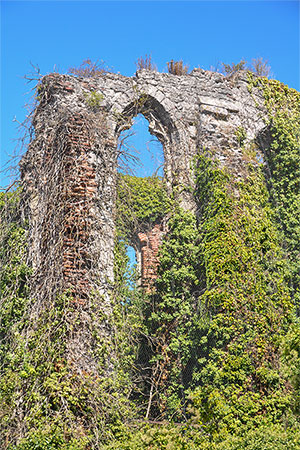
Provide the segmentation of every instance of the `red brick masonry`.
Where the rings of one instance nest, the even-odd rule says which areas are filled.
[[[151,292],[153,288],[154,282],[157,276],[157,269],[159,262],[158,253],[160,245],[161,245],[163,236],[165,232],[163,224],[156,224],[151,230],[146,233],[138,233],[139,240],[141,249],[141,284],[145,289],[147,293]]]
[[[88,163],[87,152],[91,147],[90,138],[83,119],[79,114],[74,114],[72,122],[68,125],[69,133],[67,140],[67,148],[64,169],[64,176],[67,181],[66,185],[64,203],[64,213],[63,255],[63,274],[66,286],[71,289],[72,293],[78,303],[83,303],[85,296],[90,289],[89,280],[89,257],[88,244],[90,223],[89,222],[89,213],[96,191],[97,185],[95,181],[95,169]]]

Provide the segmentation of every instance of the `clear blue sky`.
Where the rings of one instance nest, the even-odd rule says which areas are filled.
[[[42,75],[51,72],[55,66],[65,73],[69,67],[78,65],[88,57],[93,60],[102,59],[115,71],[131,77],[135,72],[135,62],[141,56],[151,53],[160,71],[166,71],[166,61],[181,59],[192,68],[199,66],[207,70],[221,61],[229,63],[261,56],[269,61],[274,77],[299,91],[299,1],[132,1],[51,1],[1,1],[1,162],[3,166],[14,149],[18,134],[14,117],[21,123],[27,113],[23,106],[29,101],[31,85],[27,85],[22,77],[31,71],[30,62],[39,66]],[[0,185],[7,185],[10,180],[2,175]]]

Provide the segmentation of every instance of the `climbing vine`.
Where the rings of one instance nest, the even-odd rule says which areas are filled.
[[[198,419],[211,433],[220,433],[237,432],[245,426],[249,428],[265,422],[276,423],[289,414],[291,394],[288,383],[280,373],[279,348],[280,341],[285,334],[291,321],[292,305],[288,289],[284,281],[286,263],[280,244],[280,239],[274,220],[274,214],[271,208],[262,172],[249,163],[247,177],[242,181],[236,181],[228,174],[217,167],[215,163],[205,157],[200,156],[196,170],[199,205],[199,230],[201,234],[200,246],[206,275],[206,289],[202,296],[202,302],[206,303],[211,316],[206,334],[202,339],[202,353],[198,374],[199,384],[191,394]]]
[[[142,231],[152,226],[157,221],[161,220],[168,213],[171,204],[171,200],[167,195],[163,179],[159,176],[143,177],[139,177],[128,175],[118,174],[117,218],[117,225],[120,232],[124,238],[133,238],[137,231]]]
[[[242,179],[237,180],[229,171],[220,168],[213,152],[200,151],[194,163],[196,212],[186,212],[167,195],[163,179],[156,177],[142,178],[119,174],[116,220],[114,283],[110,284],[110,311],[102,307],[106,299],[97,292],[90,292],[88,307],[76,302],[72,293],[67,290],[44,302],[37,302],[30,291],[34,271],[27,263],[28,226],[21,213],[20,190],[0,196],[1,221],[0,226],[1,251],[0,355],[1,367],[0,392],[1,450],[82,450],[101,449],[138,450],[155,449],[251,450],[299,448],[300,358],[300,328],[294,305],[299,308],[300,274],[300,158],[299,149],[300,95],[280,83],[249,75],[249,89],[262,89],[268,114],[266,121],[267,130],[259,144],[265,154],[265,165],[258,164],[252,146],[249,152],[244,130],[238,127],[236,137],[245,156]],[[126,247],[133,242],[138,231],[150,229],[157,221],[166,221],[168,230],[160,249],[156,287],[148,295],[136,285],[137,274],[130,270]],[[94,371],[77,370],[68,356],[68,344],[75,332],[84,337],[85,329],[92,340],[84,349],[97,364]]]
[[[197,217],[179,210],[175,213],[170,221],[170,230],[161,248],[159,275],[148,318],[151,340],[155,347],[152,359],[153,383],[158,392],[153,400],[157,402],[157,409],[151,412],[158,416],[163,412],[169,416],[183,420],[189,408],[200,423],[211,432],[235,431],[242,425],[250,426],[265,416],[269,421],[279,420],[289,407],[290,392],[278,369],[278,349],[280,338],[287,330],[292,307],[288,289],[284,282],[285,261],[279,243],[279,239],[262,174],[249,164],[246,180],[237,182],[208,157],[201,154],[197,161],[196,173],[198,210]]]
[[[289,262],[289,271],[286,275],[290,289],[291,294],[298,309],[300,304],[300,185],[300,93],[276,80],[269,80],[265,78],[256,78],[249,74],[249,89],[257,88],[263,93],[267,114],[264,119],[268,128],[268,136],[261,145],[263,149],[267,164],[266,169],[267,182],[271,200],[276,213],[276,220],[283,235],[282,246],[286,253],[286,257]]]
[[[265,182],[263,167],[258,165],[254,154],[245,150],[244,179],[238,181],[227,171],[219,168],[213,154],[203,153],[198,156],[195,169],[196,183],[195,199],[197,203],[197,215],[182,210],[174,204],[169,213],[168,232],[160,249],[160,262],[155,292],[143,298],[140,306],[144,324],[138,361],[142,374],[138,403],[147,419],[160,423],[120,430],[119,439],[111,443],[111,448],[129,449],[164,448],[242,449],[298,447],[299,437],[296,422],[299,376],[296,368],[299,363],[299,329],[294,322],[293,305],[286,276],[289,265],[276,222],[276,217]]]
[[[189,366],[195,350],[195,343],[192,338],[195,331],[195,319],[197,315],[197,304],[195,298],[199,283],[198,253],[196,220],[193,214],[176,207],[168,224],[169,230],[161,248],[159,258],[160,264],[158,270],[158,277],[156,281],[155,292],[150,295],[146,304],[145,315],[151,348],[150,355],[150,362],[152,366],[149,387],[149,401],[147,407],[147,417],[151,410],[151,416],[157,419],[172,417],[177,420],[181,420],[186,414],[185,386],[190,381]]]
[[[0,395],[1,449],[18,450],[37,449],[50,450],[79,450],[97,448],[113,434],[114,423],[118,421],[126,422],[127,418],[132,417],[133,412],[128,399],[130,395],[132,382],[130,375],[134,353],[132,342],[135,331],[139,325],[134,314],[125,310],[124,297],[117,295],[117,288],[112,294],[112,312],[109,318],[103,311],[100,303],[104,300],[98,292],[90,293],[89,311],[84,326],[88,326],[91,331],[90,353],[92,366],[94,354],[97,359],[98,366],[95,371],[75,370],[68,355],[67,343],[72,335],[80,330],[84,333],[84,328],[80,318],[82,310],[69,291],[58,293],[55,298],[43,305],[39,304],[31,297],[29,287],[32,282],[32,269],[27,266],[27,224],[22,220],[20,204],[20,191],[1,195],[0,201],[1,217],[1,277],[0,281],[1,293],[0,313],[1,319],[0,331],[1,335],[0,358],[1,377],[0,382]],[[95,325],[100,322],[110,330],[110,338]]]

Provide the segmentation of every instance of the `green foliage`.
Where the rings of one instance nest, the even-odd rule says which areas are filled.
[[[163,179],[157,176],[147,177],[143,178],[129,175],[118,174],[118,181],[117,214],[117,222],[118,228],[124,237],[128,238],[133,236],[137,229],[141,231],[150,227],[157,221],[162,219],[166,215],[169,210],[171,202],[166,193]]]
[[[285,427],[278,425],[272,425],[272,424],[267,427],[261,426],[253,430],[246,431],[241,435],[238,436],[234,435],[229,435],[221,440],[222,436],[219,437],[220,442],[214,445],[212,444],[211,449],[218,450],[281,450],[292,449],[297,450],[300,446],[300,432],[298,428],[290,428],[286,429]]]
[[[75,439],[69,439],[60,427],[56,426],[51,428],[47,427],[42,431],[33,432],[31,433],[17,445],[9,446],[7,450],[85,450],[88,443],[88,440],[79,436]]]
[[[28,448],[79,450],[86,448],[99,448],[100,442],[111,436],[110,425],[117,420],[124,420],[132,415],[131,408],[128,398],[131,387],[130,372],[135,353],[128,336],[133,337],[138,324],[137,320],[133,320],[133,313],[125,311],[125,307],[115,302],[113,313],[109,318],[104,315],[101,308],[102,299],[98,293],[90,294],[89,303],[89,324],[82,323],[82,315],[77,303],[68,292],[37,302],[30,295],[28,286],[31,270],[26,266],[27,250],[27,231],[25,225],[21,222],[18,195],[0,197],[0,206],[2,214],[0,235],[2,243],[0,254],[2,267],[0,282],[1,290],[0,314],[1,318],[0,330],[1,334],[0,359],[1,374],[0,383],[0,407],[1,437],[11,449],[24,450]],[[75,370],[67,354],[67,345],[71,336],[88,325],[91,329],[90,353],[99,363],[98,375],[89,372]],[[111,332],[110,338],[104,336],[93,324],[104,322]],[[106,372],[108,363],[114,365],[113,376]],[[20,437],[24,437],[17,447],[13,446]]]
[[[300,308],[300,261],[299,257],[300,251],[300,131],[299,127],[300,119],[300,93],[275,80],[268,80],[264,78],[255,79],[249,76],[249,88],[258,87],[263,93],[268,114],[265,120],[269,130],[269,142],[266,142],[263,149],[267,163],[266,174],[270,196],[276,215],[277,223],[283,234],[282,246],[285,250],[286,256],[289,262],[289,271],[286,276],[290,287],[291,294],[298,309]]]
[[[277,423],[290,413],[291,391],[279,367],[279,351],[280,341],[288,329],[292,308],[288,289],[284,281],[286,265],[280,245],[280,241],[262,172],[249,165],[244,181],[235,181],[229,174],[219,169],[210,157],[202,155],[197,159],[196,176],[196,199],[198,203],[197,221],[194,215],[175,208],[169,223],[169,230],[160,251],[160,263],[155,293],[149,298],[145,311],[150,342],[149,359],[145,365],[151,365],[151,381],[148,385],[149,407],[153,418],[164,416],[182,420],[191,415],[194,423],[203,427],[212,434],[235,432],[242,426],[253,427],[261,423]]]
[[[244,128],[242,127],[238,127],[235,132],[235,135],[237,139],[238,143],[240,147],[243,147],[245,140],[247,136],[246,137],[246,132]]]
[[[1,319],[0,326],[0,334],[1,338],[0,349],[0,357],[3,357],[8,349],[8,343],[5,337],[12,331],[10,326],[23,317],[28,301],[28,281],[31,271],[26,263],[26,256],[27,236],[26,223],[22,223],[20,216],[19,201],[20,203],[20,188],[15,191],[7,193],[0,193],[0,210],[1,214],[0,231],[0,238],[1,242],[0,251],[0,262],[1,266],[0,281],[0,315]]]
[[[91,292],[88,315],[92,332],[91,354],[99,363],[97,375],[75,371],[66,355],[66,344],[73,333],[85,326],[78,306],[66,291],[49,302],[36,303],[29,290],[31,270],[27,265],[27,225],[20,218],[19,193],[0,195],[1,225],[0,331],[1,341],[0,417],[5,448],[12,450],[88,450],[92,449],[147,450],[194,450],[271,450],[296,449],[300,447],[299,418],[300,392],[300,327],[293,308],[299,297],[300,207],[300,169],[299,140],[300,98],[298,93],[277,82],[249,77],[249,90],[257,87],[263,91],[269,116],[266,120],[270,133],[264,149],[267,177],[264,168],[251,163],[249,148],[245,148],[245,130],[237,128],[236,137],[246,159],[242,180],[237,180],[228,172],[219,168],[212,153],[200,153],[195,163],[195,188],[196,214],[184,211],[167,196],[163,180],[159,177],[138,178],[127,175],[118,175],[117,228],[115,251],[115,282],[111,290],[111,312],[109,317],[101,309],[102,297]],[[126,247],[133,242],[138,232],[149,229],[160,220],[167,221],[168,231],[160,250],[160,262],[155,290],[147,295],[135,286],[136,274],[130,270]],[[106,337],[93,325],[101,321],[110,331],[110,338]],[[100,99],[93,92],[92,107],[98,107]]]
[[[129,259],[127,252],[127,245],[120,231],[118,230],[115,243],[114,256],[114,273],[115,277],[113,293],[113,325],[115,329],[115,344],[118,350],[118,367],[119,377],[123,378],[123,386],[131,390],[134,383],[132,377],[134,370],[134,364],[136,360],[138,345],[138,337],[140,332],[143,327],[141,313],[142,292],[136,288],[137,275],[134,268],[130,268]]]
[[[86,104],[92,108],[98,108],[100,107],[104,97],[102,94],[95,91],[93,91],[88,94],[85,94]]]
[[[149,405],[152,409],[152,416],[156,417],[162,414],[182,419],[185,414],[185,399],[184,388],[189,379],[184,373],[188,370],[188,366],[195,350],[193,336],[195,329],[195,319],[197,315],[197,306],[194,296],[199,284],[198,271],[198,256],[196,219],[194,215],[176,207],[168,224],[169,229],[160,251],[158,274],[155,292],[149,297],[144,314],[147,319],[147,329],[150,339],[153,354],[151,358],[152,371],[151,380],[152,392],[155,385],[155,392],[149,397]]]
[[[201,241],[200,245],[206,277],[206,289],[201,298],[212,314],[205,338],[201,341],[203,355],[199,361],[200,369],[196,375],[199,384],[191,394],[196,420],[213,433],[236,431],[243,425],[250,427],[266,421],[272,423],[279,421],[288,413],[291,398],[288,387],[278,368],[279,343],[287,329],[292,308],[287,287],[284,282],[285,263],[280,246],[280,242],[262,173],[256,171],[249,164],[247,176],[243,182],[234,181],[229,175],[222,171],[207,157],[201,156],[198,160],[196,173],[199,205],[199,228],[201,232]]]
[[[219,434],[213,439],[199,427],[195,428],[189,423],[178,425],[167,423],[153,424],[144,423],[129,427],[122,426],[119,430],[116,438],[107,445],[103,447],[103,450],[197,450],[288,450],[298,450],[300,443],[300,430],[296,427],[289,428],[279,425],[259,426],[253,430],[240,429],[240,434]]]
[[[299,411],[300,403],[300,325],[299,318],[295,318],[282,342],[282,346],[281,351],[282,355],[283,369],[282,369],[288,379],[294,388],[294,395],[292,400],[292,404],[293,408],[296,413]]]

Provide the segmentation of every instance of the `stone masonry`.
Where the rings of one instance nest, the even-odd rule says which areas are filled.
[[[149,122],[149,131],[163,143],[165,164],[164,173],[170,193],[176,186],[187,187],[191,185],[191,165],[197,149],[213,149],[224,166],[229,166],[238,175],[243,164],[243,156],[236,139],[236,130],[241,127],[245,130],[248,141],[254,140],[264,129],[262,99],[259,92],[248,93],[247,76],[244,72],[229,78],[217,73],[196,69],[191,74],[183,76],[141,70],[132,78],[110,73],[94,78],[76,78],[68,75],[50,74],[42,79],[39,90],[40,101],[34,116],[35,138],[22,162],[22,175],[29,206],[28,212],[31,228],[31,249],[30,258],[35,268],[37,277],[44,277],[47,269],[42,265],[46,255],[59,264],[55,271],[56,287],[72,286],[82,293],[96,282],[102,292],[108,292],[108,280],[113,280],[113,254],[115,195],[115,174],[117,169],[118,147],[118,136],[122,130],[130,128],[133,118],[141,112]],[[180,199],[183,206],[191,210],[194,206],[189,191],[181,188]],[[58,242],[58,228],[65,223],[64,239],[55,247]],[[89,106],[89,98],[97,93],[99,97],[99,105]],[[72,246],[72,232],[80,244],[81,248]],[[71,219],[81,224],[71,230]],[[78,263],[79,258],[84,266]]]

